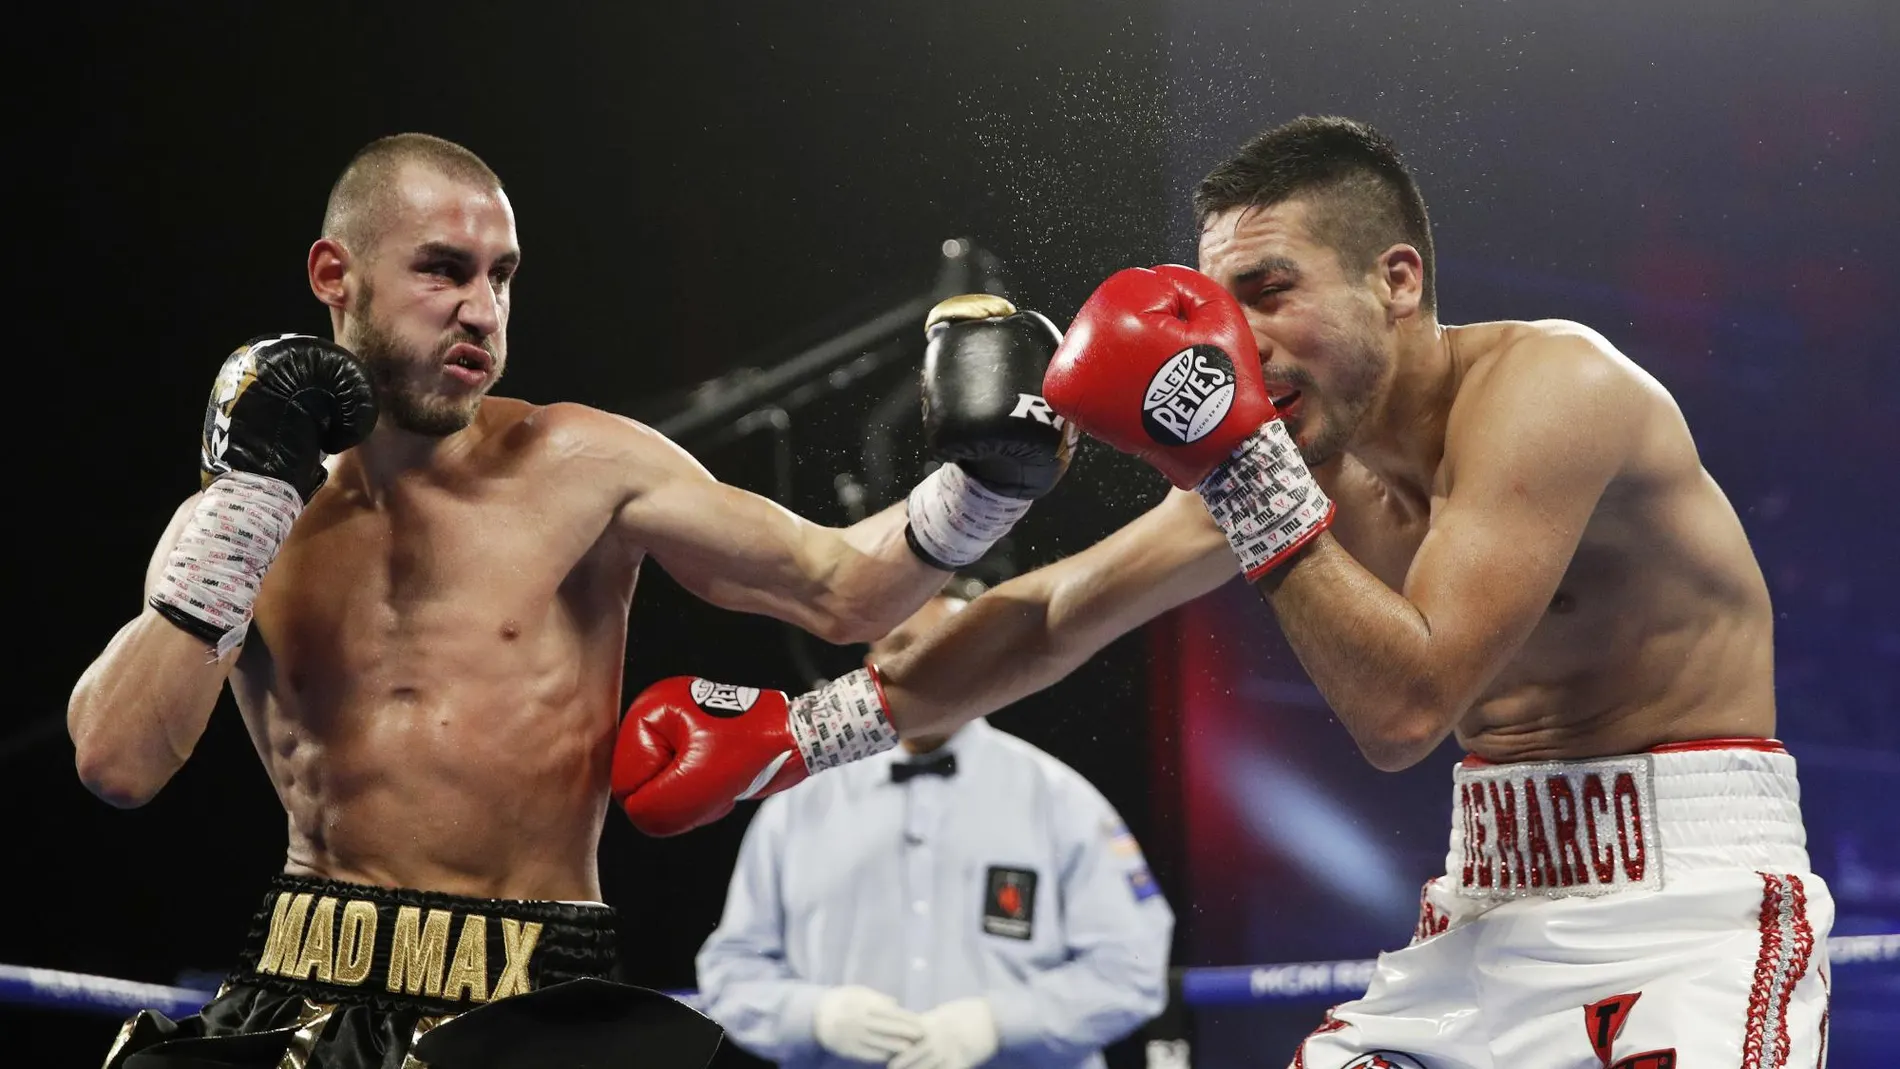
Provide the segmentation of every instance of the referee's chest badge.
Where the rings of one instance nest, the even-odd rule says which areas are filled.
[[[987,887],[982,925],[987,934],[1023,940],[1032,939],[1037,874],[1033,870],[995,866],[987,869]]]

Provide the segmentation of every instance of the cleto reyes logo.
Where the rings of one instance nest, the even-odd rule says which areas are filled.
[[[760,692],[758,688],[746,687],[717,683],[696,677],[690,685],[690,693],[693,700],[703,711],[715,716],[736,716],[749,710],[758,699]]]
[[[1159,444],[1181,447],[1200,440],[1221,423],[1231,407],[1237,387],[1231,359],[1217,347],[1203,344],[1184,349],[1166,361],[1151,379],[1144,394],[1142,419],[1145,430]]]

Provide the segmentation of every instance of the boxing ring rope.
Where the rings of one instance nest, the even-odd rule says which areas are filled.
[[[1363,994],[1376,962],[1356,960],[1176,968],[1170,974],[1181,1005],[1193,1008],[1226,1007],[1274,1003],[1337,1002]],[[59,970],[0,964],[0,1004],[27,1006],[125,1016],[142,1009],[154,1009],[174,1018],[191,1015],[215,993],[205,988],[162,985]],[[1899,933],[1833,937],[1828,940],[1831,967],[1837,970],[1900,961]],[[693,1006],[697,1001],[695,991],[667,992]]]

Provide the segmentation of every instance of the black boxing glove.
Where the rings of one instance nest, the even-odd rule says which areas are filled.
[[[227,357],[216,380],[204,419],[200,466],[203,487],[234,471],[266,476],[288,483],[306,504],[325,481],[324,456],[342,452],[364,439],[375,426],[377,407],[367,375],[354,356],[341,346],[314,336],[289,334],[254,338]]]
[[[951,297],[932,309],[926,320],[927,347],[922,376],[923,426],[927,452],[944,463],[910,494],[907,539],[914,553],[931,565],[953,571],[976,561],[1025,514],[1031,502],[1053,488],[1067,468],[1076,440],[1076,430],[1048,407],[1040,394],[1043,371],[1062,339],[1059,331],[1040,313],[1019,311],[1002,297],[981,293]]]
[[[227,357],[215,381],[204,420],[200,456],[203,492],[176,543],[149,601],[159,613],[188,632],[214,644],[214,655],[222,655],[241,641],[247,629],[258,587],[297,515],[325,481],[324,457],[359,444],[374,427],[378,411],[367,375],[352,354],[331,342],[303,334],[254,338]]]

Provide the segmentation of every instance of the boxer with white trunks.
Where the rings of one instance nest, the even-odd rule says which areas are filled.
[[[739,792],[776,787],[858,754],[814,739],[939,732],[1061,678],[1118,635],[1241,574],[1262,594],[1309,675],[1371,764],[1390,771],[1419,763],[1450,735],[1471,755],[1456,771],[1449,870],[1426,888],[1416,945],[1386,956],[1365,999],[1337,1008],[1292,1059],[1302,1069],[1426,1066],[1430,1069],[1667,1069],[1670,1065],[1813,1066],[1824,1056],[1830,896],[1807,864],[1793,760],[1774,742],[1773,619],[1767,587],[1737,515],[1700,461],[1679,409],[1656,381],[1588,327],[1560,320],[1439,323],[1432,238],[1422,195],[1389,139],[1353,120],[1308,116],[1258,136],[1211,172],[1196,192],[1200,270],[1168,265],[1112,275],[1080,310],[1044,380],[1050,408],[1087,432],[1150,461],[1178,488],[1157,507],[1092,548],[996,587],[897,657],[797,699],[763,695],[742,717],[711,717],[675,686],[640,696],[620,737],[615,792],[637,825],[668,834],[715,815]]]
[[[1738,738],[1664,744],[1641,754],[1579,761],[1492,763],[1469,757],[1454,772],[1453,827],[1446,874],[1425,884],[1413,945],[1381,956],[1366,997],[1332,1010],[1292,1060],[1296,1069],[1336,1066],[1453,1069],[1548,1066],[1673,1069],[1677,1066],[1817,1066],[1824,1046],[1827,993],[1823,962],[1832,909],[1825,887],[1808,869],[1793,760],[1771,740]]]

